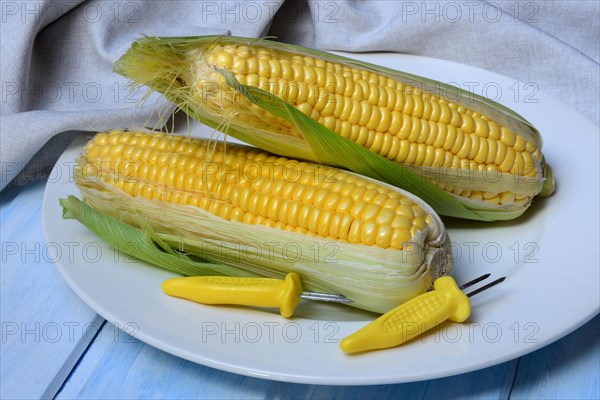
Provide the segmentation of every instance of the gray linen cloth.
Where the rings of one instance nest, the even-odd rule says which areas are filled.
[[[136,104],[145,91],[129,91],[126,80],[112,72],[112,65],[134,40],[144,35],[171,36],[226,34],[251,37],[276,36],[283,41],[329,50],[360,51],[392,51],[440,58],[481,67],[533,85],[533,90],[541,90],[562,100],[596,122],[599,118],[600,3],[596,1],[387,1],[311,1],[275,0],[245,1],[69,1],[46,0],[26,2],[1,1],[1,45],[0,190],[20,173],[18,183],[24,183],[48,169],[75,131],[95,131],[134,126],[155,126],[158,108],[165,105],[156,93],[139,108]]]

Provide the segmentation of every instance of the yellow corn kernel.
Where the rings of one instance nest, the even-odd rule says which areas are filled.
[[[536,155],[539,150],[535,144],[489,118],[466,108],[446,101],[441,98],[375,73],[332,62],[324,63],[329,67],[316,67],[325,61],[309,56],[298,56],[290,52],[258,46],[243,46],[235,44],[226,44],[207,49],[203,56],[211,68],[235,68],[235,72],[243,75],[247,85],[258,86],[263,80],[266,89],[275,95],[283,93],[282,98],[338,134],[353,141],[390,160],[420,166],[428,166],[442,158],[438,149],[442,149],[463,160],[472,161],[470,169],[483,171],[493,164],[501,167],[501,171],[533,176],[541,175],[539,159]],[[522,153],[526,161],[534,160],[533,168],[513,168],[518,153]],[[272,88],[268,83],[281,77],[287,80],[289,88],[282,92]],[[272,121],[271,127],[283,122],[267,113],[262,113],[266,121]],[[285,134],[299,136],[292,125],[285,124]],[[222,79],[216,73],[205,79]],[[225,104],[221,107],[234,109],[235,104]],[[237,118],[246,118],[245,113],[238,113]],[[238,65],[246,65],[242,72]],[[266,57],[262,63],[257,57]]]
[[[86,146],[85,165],[100,165],[98,174],[106,183],[116,185],[132,196],[198,207],[226,220],[248,224],[257,224],[281,230],[299,232],[322,238],[333,238],[353,243],[401,250],[404,242],[411,240],[410,232],[428,228],[425,219],[428,215],[420,206],[387,186],[330,167],[320,166],[318,170],[309,163],[303,162],[295,164],[302,172],[301,180],[286,181],[285,167],[291,160],[241,146],[218,144],[209,148],[208,141],[197,139],[184,140],[161,133],[136,133],[119,131],[111,134],[99,134]],[[231,179],[232,172],[250,161],[260,171],[251,177],[241,174]],[[212,170],[208,174],[207,166],[196,154],[209,155]],[[136,165],[126,176],[123,172],[125,165]],[[152,157],[146,157],[152,149]],[[171,152],[175,145],[177,153]],[[322,177],[315,171],[322,171]]]

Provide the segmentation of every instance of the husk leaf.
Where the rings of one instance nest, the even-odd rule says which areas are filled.
[[[212,275],[253,276],[244,270],[229,266],[216,264],[201,260],[176,251],[159,236],[149,225],[145,230],[131,226],[117,219],[99,212],[71,194],[65,199],[60,199],[60,204],[63,210],[63,218],[76,220],[88,228],[109,245],[131,256],[175,273],[187,276]]]

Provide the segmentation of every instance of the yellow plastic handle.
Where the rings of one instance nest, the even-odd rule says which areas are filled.
[[[282,316],[287,318],[291,316],[299,302],[302,289],[301,281],[299,275],[295,273],[289,273],[284,280],[265,278],[250,278],[215,276],[204,276],[173,278],[165,281],[162,285],[163,291],[169,295],[186,299],[205,304],[230,304],[263,307],[278,307]]]
[[[415,337],[449,319],[456,322],[463,322],[469,317],[471,310],[469,298],[459,289],[453,278],[446,276],[437,279],[434,283],[434,290],[416,297],[386,313],[362,329],[343,339],[340,343],[341,349],[347,353],[353,353],[370,350],[387,348],[397,346]]]

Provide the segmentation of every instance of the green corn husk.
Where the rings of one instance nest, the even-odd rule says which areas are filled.
[[[450,91],[457,94],[455,102],[488,117],[541,147],[541,138],[537,130],[517,113],[488,99],[430,79],[319,51],[271,41],[234,37],[207,36],[203,37],[179,37],[167,38],[147,37],[134,42],[129,51],[116,62],[115,71],[141,85],[145,85],[159,92],[196,120],[246,142],[271,152],[285,156],[304,159],[348,169],[407,190],[429,203],[439,214],[468,219],[487,221],[506,220],[518,217],[530,206],[532,198],[536,195],[546,196],[552,193],[554,185],[551,171],[543,159],[538,166],[539,176],[525,177],[504,173],[497,173],[491,179],[488,173],[458,168],[446,170],[430,167],[421,167],[393,162],[337,134],[306,115],[282,99],[259,88],[240,84],[231,71],[206,64],[203,54],[213,45],[234,44],[263,47],[296,54],[320,58],[329,62],[337,62],[378,73],[410,85],[419,85],[423,92]],[[443,184],[455,189],[495,192],[509,192],[526,197],[525,201],[506,204],[492,204],[456,195],[431,182]],[[291,124],[295,129],[296,137],[278,133],[278,126],[265,127],[244,123],[241,114],[253,115],[256,105],[279,118],[280,125]],[[237,96],[233,101],[238,109],[230,110],[223,106],[224,96]],[[260,115],[255,115],[255,120],[260,121]]]
[[[97,235],[109,245],[133,257],[172,272],[187,276],[210,275],[255,276],[243,269],[227,265],[210,263],[193,256],[178,252],[166,242],[147,224],[144,229],[136,228],[117,219],[101,213],[71,194],[65,199],[60,199],[60,203],[63,210],[63,218],[77,220]],[[123,246],[124,242],[128,246]]]

